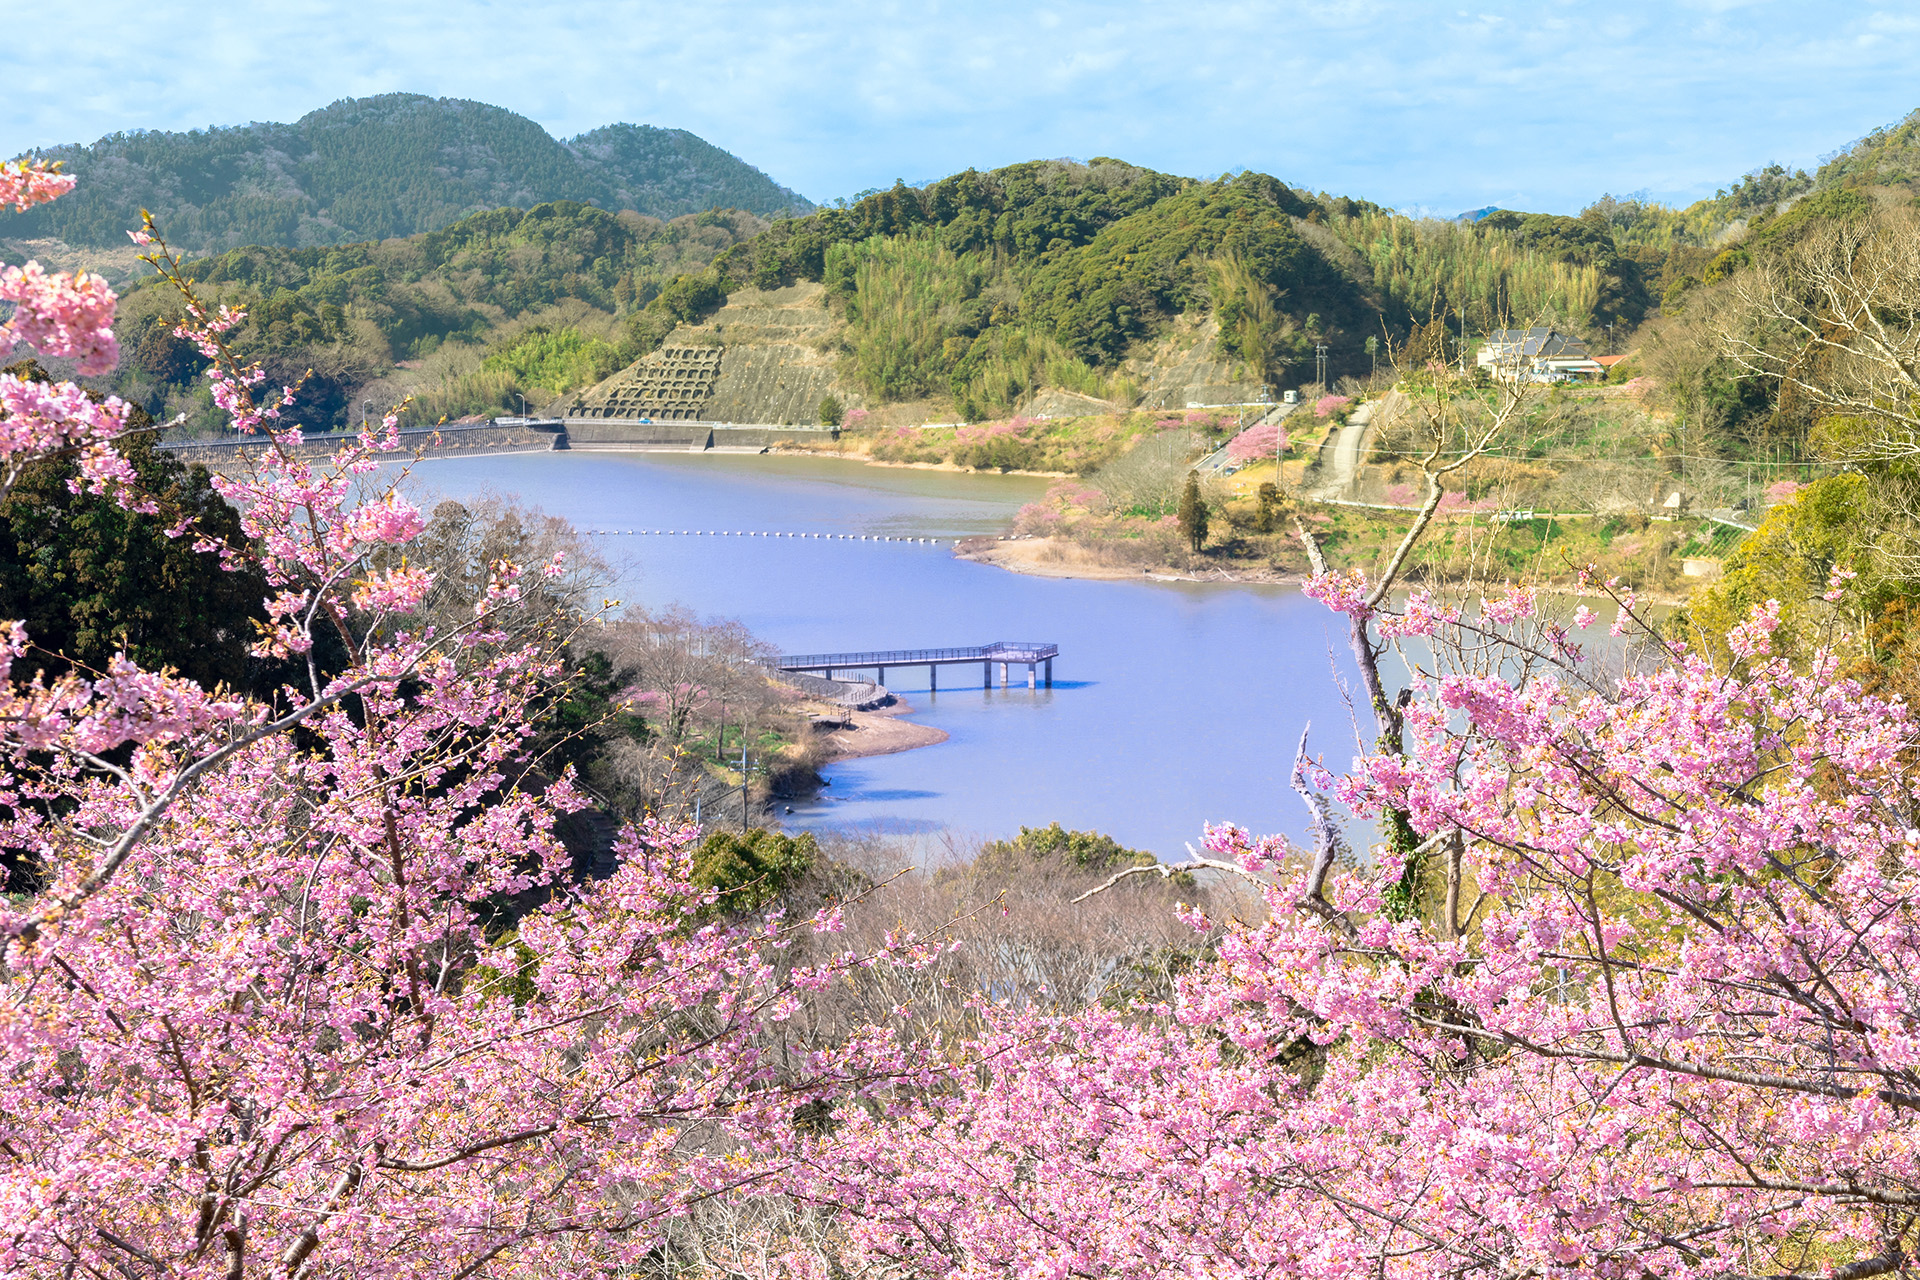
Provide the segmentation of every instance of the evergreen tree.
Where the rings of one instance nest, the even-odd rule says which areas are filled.
[[[837,397],[830,393],[819,402],[818,413],[819,424],[825,427],[837,427],[841,425],[844,415],[843,405]]]
[[[1201,551],[1208,535],[1209,517],[1206,505],[1200,491],[1198,475],[1194,472],[1189,472],[1177,513],[1178,526],[1183,536],[1187,538],[1194,553]]]
[[[204,685],[242,686],[250,675],[247,651],[268,585],[255,570],[223,568],[219,553],[195,550],[193,537],[167,537],[168,527],[186,514],[196,518],[198,530],[237,547],[244,542],[238,515],[212,487],[205,467],[188,467],[155,445],[150,420],[136,407],[128,424],[136,429],[116,446],[136,471],[141,489],[159,502],[159,515],[131,513],[111,498],[71,491],[80,469],[73,457],[56,455],[28,465],[0,507],[0,617],[23,620],[36,645],[28,664],[55,675],[72,663],[103,671],[118,652],[149,669],[172,668]],[[6,370],[18,376],[46,380],[38,364],[25,360]]]

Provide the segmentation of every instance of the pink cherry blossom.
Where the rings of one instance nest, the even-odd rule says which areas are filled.
[[[0,163],[0,206],[11,205],[16,211],[23,212],[35,206],[55,199],[73,189],[77,181],[73,176],[57,172],[57,164],[51,165],[41,160],[22,160]]]
[[[1262,458],[1269,458],[1284,454],[1289,446],[1287,433],[1277,424],[1265,424],[1249,428],[1236,435],[1226,446],[1228,458],[1239,463]]]
[[[90,375],[112,372],[118,362],[118,345],[112,329],[117,297],[100,276],[83,273],[47,273],[32,260],[22,267],[0,267],[0,299],[15,303],[14,315],[0,328],[0,338],[30,345],[45,355],[78,358],[80,373]]]

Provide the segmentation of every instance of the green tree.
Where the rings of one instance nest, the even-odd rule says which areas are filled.
[[[248,649],[268,586],[256,572],[224,569],[218,552],[196,550],[194,537],[167,537],[168,526],[187,516],[207,535],[235,546],[243,544],[238,515],[212,487],[205,467],[189,467],[154,445],[151,420],[136,407],[130,422],[137,430],[118,446],[138,475],[139,488],[159,501],[158,515],[130,513],[111,499],[73,492],[68,484],[80,474],[73,458],[54,457],[29,465],[0,507],[0,617],[23,620],[36,647],[30,662],[50,674],[65,670],[68,661],[101,671],[120,652],[149,669],[171,667],[205,685],[243,686],[249,675]],[[36,363],[26,360],[6,370],[21,377],[46,378]]]
[[[718,891],[721,911],[750,911],[766,907],[818,862],[819,851],[813,835],[804,833],[796,837],[766,828],[755,828],[742,835],[718,830],[708,833],[693,857],[692,880],[698,887]]]
[[[1182,535],[1188,540],[1193,551],[1200,552],[1208,535],[1209,523],[1209,514],[1200,490],[1198,474],[1189,471],[1177,513],[1177,522]]]
[[[1285,509],[1285,502],[1276,484],[1272,482],[1262,482],[1256,490],[1257,503],[1256,528],[1261,533],[1272,533],[1277,526],[1279,518]]]
[[[719,276],[711,272],[694,275],[683,274],[672,279],[649,306],[664,312],[683,324],[697,324],[726,303],[727,292]]]
[[[821,426],[828,427],[837,427],[841,425],[844,415],[844,407],[837,397],[830,393],[820,400],[818,410],[818,419]]]

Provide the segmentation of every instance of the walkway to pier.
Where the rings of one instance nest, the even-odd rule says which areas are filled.
[[[1043,677],[1045,687],[1051,688],[1053,659],[1059,654],[1057,643],[997,641],[986,645],[935,649],[852,652],[780,656],[771,664],[783,671],[818,672],[832,680],[836,671],[876,669],[878,683],[884,685],[889,667],[927,665],[931,690],[937,690],[938,667],[981,663],[984,688],[992,685],[992,664],[999,663],[1001,688],[1007,687],[1010,666],[1025,664],[1027,668],[1027,687],[1032,690]]]

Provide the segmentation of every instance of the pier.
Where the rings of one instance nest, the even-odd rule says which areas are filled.
[[[981,664],[983,687],[992,688],[992,665],[999,663],[1000,687],[1009,687],[1009,668],[1025,664],[1028,688],[1051,687],[1053,659],[1060,653],[1056,643],[997,641],[985,645],[949,648],[786,655],[774,659],[771,665],[782,671],[819,673],[832,680],[836,671],[876,670],[878,683],[884,685],[888,668],[925,665],[929,672],[930,690],[937,691],[937,671],[942,666]]]

